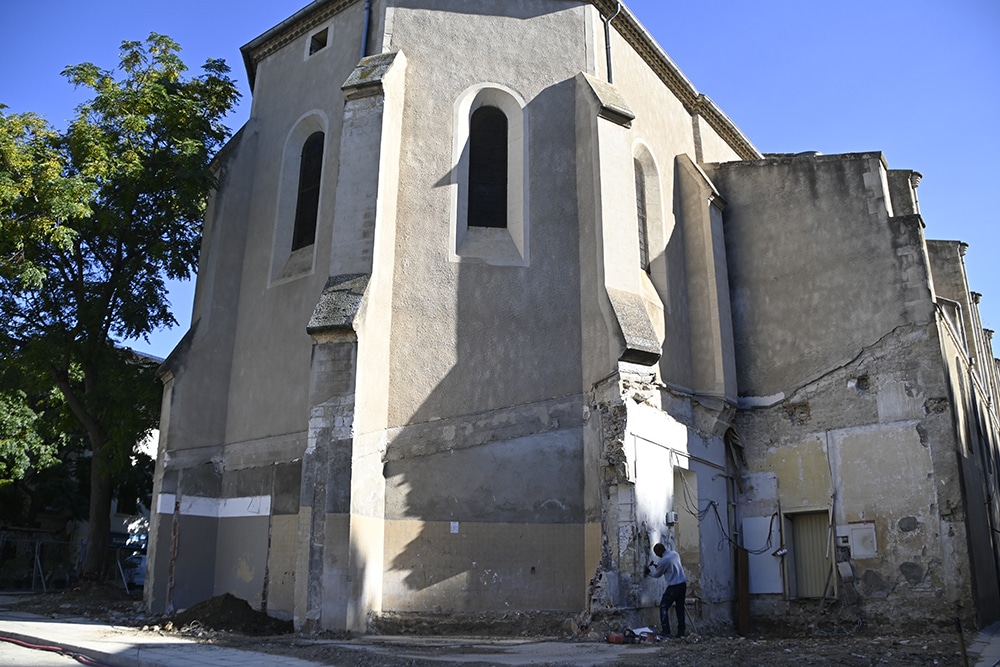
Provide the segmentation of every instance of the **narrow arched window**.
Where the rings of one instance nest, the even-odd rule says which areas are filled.
[[[468,226],[507,228],[508,132],[508,123],[506,115],[498,107],[482,106],[473,112],[470,119],[469,138],[469,165]]]
[[[318,213],[320,186],[322,171],[324,140],[324,132],[314,132],[304,142],[301,154],[297,196],[291,250],[295,250],[312,245],[315,240]]]
[[[640,267],[644,271],[648,272],[650,267],[648,241],[647,222],[646,184],[642,167],[639,161],[635,159],[634,164],[634,168],[636,199],[636,208],[638,224],[639,252]]]

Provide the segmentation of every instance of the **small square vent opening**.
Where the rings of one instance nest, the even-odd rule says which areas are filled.
[[[310,56],[327,46],[328,36],[328,29],[325,28],[315,33],[310,37],[309,52]]]

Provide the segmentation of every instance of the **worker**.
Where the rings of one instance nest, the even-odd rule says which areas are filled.
[[[682,566],[679,554],[673,550],[668,550],[662,543],[658,543],[653,546],[653,552],[659,560],[650,563],[646,570],[646,576],[655,578],[664,577],[667,583],[667,587],[660,601],[660,618],[662,634],[665,638],[670,636],[670,624],[668,612],[670,606],[675,605],[678,632],[677,637],[684,637],[686,633],[685,612],[684,606],[687,586],[685,573]]]

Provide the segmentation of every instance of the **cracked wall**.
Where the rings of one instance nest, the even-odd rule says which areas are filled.
[[[919,215],[894,215],[884,157],[876,153],[814,157],[777,156],[754,162],[712,165],[707,169],[728,202],[725,224],[732,282],[741,410],[736,418],[748,467],[741,503],[745,543],[750,551],[754,617],[797,624],[948,624],[956,614],[968,622],[973,614],[961,483],[957,466],[953,410],[937,323],[930,272]],[[810,515],[824,525],[815,534],[805,528]]]
[[[838,570],[830,582],[830,612],[846,623],[920,623],[929,619],[943,626],[957,613],[968,620],[969,566],[963,558],[966,529],[954,456],[950,409],[942,410],[943,396],[928,396],[929,384],[912,381],[921,376],[921,368],[911,360],[920,353],[934,359],[937,341],[930,326],[892,337],[866,352],[865,359],[839,369],[804,387],[791,396],[792,410],[785,405],[742,411],[736,422],[746,441],[749,479],[773,478],[773,487],[761,482],[749,485],[743,501],[748,516],[765,516],[775,512],[782,516],[811,509],[829,511]],[[775,599],[757,601],[757,612],[778,615],[797,606],[816,612],[821,602],[795,597],[787,563],[782,563],[786,583]],[[771,552],[795,539],[784,531],[761,558],[772,559]],[[855,529],[870,525],[872,542],[865,542]],[[746,536],[752,549],[760,545],[759,533]],[[866,378],[865,389],[858,389],[858,378]],[[794,560],[794,552],[783,559]]]

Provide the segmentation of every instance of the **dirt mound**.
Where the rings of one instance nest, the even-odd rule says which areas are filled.
[[[197,625],[211,630],[236,632],[244,635],[259,636],[285,634],[293,632],[293,625],[291,621],[283,621],[270,617],[266,613],[254,610],[246,601],[227,593],[201,602],[174,616],[171,620],[175,627],[182,628]]]

